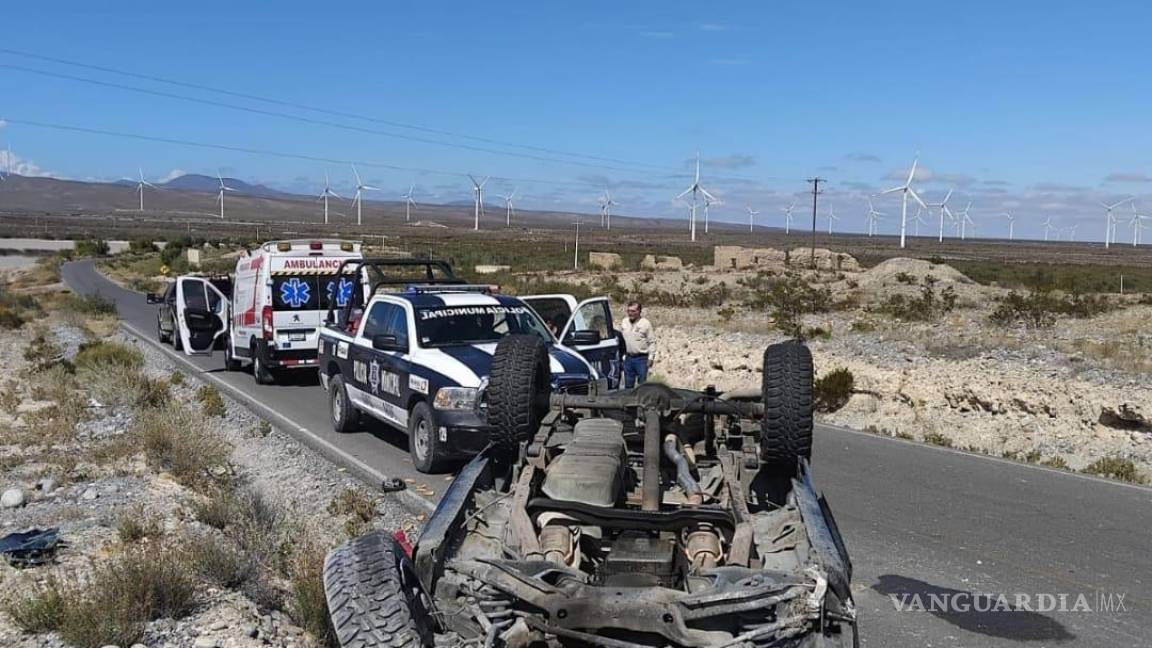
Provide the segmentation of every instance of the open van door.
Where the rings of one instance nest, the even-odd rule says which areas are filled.
[[[609,389],[617,389],[620,385],[623,351],[620,337],[616,331],[608,299],[603,297],[587,299],[577,304],[572,310],[570,317],[558,336],[561,344],[578,352],[604,377],[608,379]]]
[[[211,355],[219,339],[226,335],[230,320],[230,304],[228,298],[217,288],[204,278],[187,276],[180,276],[176,283],[176,309],[175,318],[184,353],[188,355]]]

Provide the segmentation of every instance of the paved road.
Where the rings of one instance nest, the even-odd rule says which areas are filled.
[[[814,453],[816,478],[833,507],[855,564],[855,589],[862,616],[864,646],[1152,646],[1152,490],[826,426],[817,427]],[[249,374],[223,372],[221,357],[193,361],[205,374],[238,395],[255,398],[255,408],[365,477],[393,476],[417,478],[439,493],[447,483],[412,471],[402,437],[383,429],[348,435],[332,434],[327,418],[325,397],[315,379],[288,386],[256,386]],[[139,294],[121,289],[97,274],[89,261],[66,264],[63,279],[78,292],[100,292],[117,301],[123,320],[150,339],[155,337],[155,311]],[[924,608],[897,612],[894,595],[915,608],[918,600]],[[1023,606],[1016,595],[1031,597]]]

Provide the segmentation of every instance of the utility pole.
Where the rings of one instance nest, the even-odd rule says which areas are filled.
[[[574,256],[574,270],[579,270],[579,233],[581,222],[576,220],[575,225],[575,233]]]
[[[817,196],[822,193],[819,189],[820,182],[827,182],[826,178],[814,177],[806,180],[813,185],[812,194],[813,199],[812,206],[811,250],[811,255],[810,264],[815,269],[815,255],[816,241],[817,219]]]

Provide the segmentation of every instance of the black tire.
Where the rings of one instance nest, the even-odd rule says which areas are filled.
[[[175,351],[179,352],[183,352],[183,344],[179,329],[173,320],[173,327],[171,337],[171,343]]]
[[[380,530],[352,540],[329,553],[325,561],[323,577],[329,615],[341,648],[425,648],[433,645],[435,625],[430,611],[431,603],[420,584],[410,560],[399,545],[387,532]]]
[[[442,472],[448,457],[445,446],[439,439],[437,427],[433,411],[426,402],[419,402],[413,408],[409,415],[408,423],[409,449],[413,464],[417,470],[423,473],[433,473]]]
[[[276,380],[275,376],[270,369],[266,366],[259,349],[259,345],[253,345],[251,350],[253,378],[256,384],[265,385],[270,385],[275,384]]]
[[[225,357],[224,362],[225,370],[232,372],[239,371],[241,368],[241,361],[233,355],[231,341],[225,338],[224,349]]]
[[[160,343],[168,343],[171,339],[171,335],[165,335],[162,330],[161,325],[159,318],[157,320],[157,337]]]
[[[348,397],[346,388],[341,374],[336,374],[329,379],[329,412],[335,432],[346,433],[357,430],[360,426],[360,414]]]
[[[800,458],[810,459],[813,433],[813,362],[810,350],[797,340],[770,345],[765,351],[763,358],[762,395],[764,414],[760,444],[761,457],[767,463],[795,468]]]
[[[499,457],[509,460],[516,458],[520,442],[530,439],[536,432],[540,422],[547,411],[551,377],[548,347],[543,339],[534,335],[508,335],[500,340],[494,353],[487,391],[488,421],[491,427],[490,439]]]

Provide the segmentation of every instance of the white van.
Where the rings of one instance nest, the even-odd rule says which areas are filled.
[[[197,332],[181,329],[182,337],[188,338],[183,349],[190,354],[209,354],[213,348],[210,342],[214,337],[225,337],[225,365],[228,370],[238,370],[245,359],[251,361],[255,381],[260,384],[274,384],[277,370],[314,369],[317,365],[318,331],[330,306],[341,307],[350,299],[357,287],[352,277],[337,277],[338,268],[347,260],[362,258],[360,242],[339,240],[308,240],[270,241],[238,258],[230,296],[220,295],[227,304],[226,313],[204,313],[210,321],[215,314],[221,320],[217,323],[205,322],[201,328],[203,340],[193,340]],[[208,284],[202,290],[216,290]],[[221,330],[224,320],[228,325]]]

